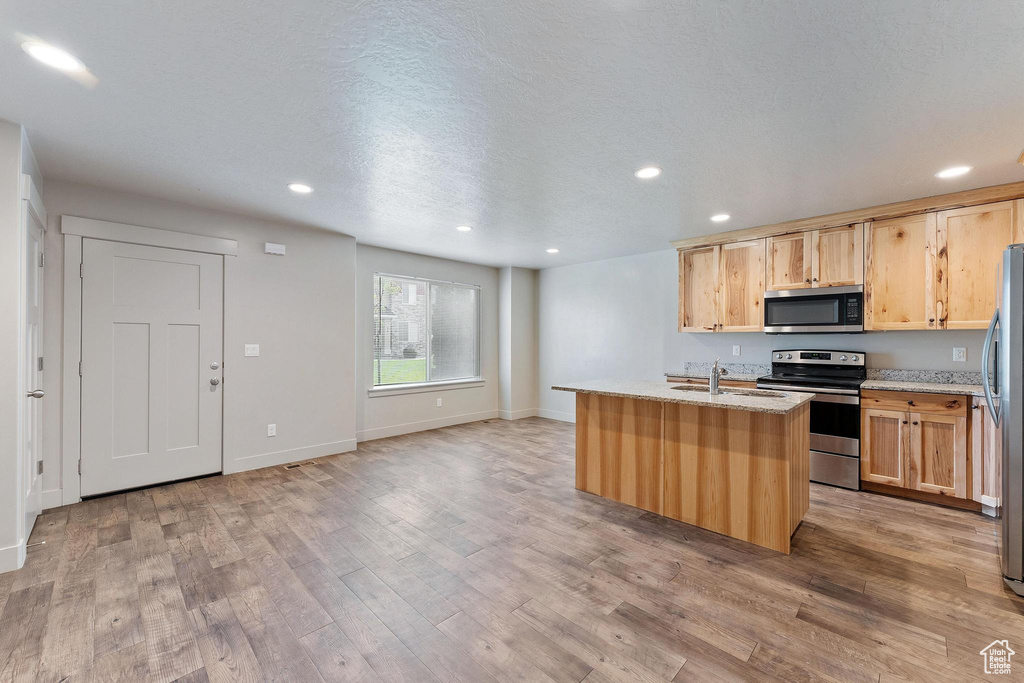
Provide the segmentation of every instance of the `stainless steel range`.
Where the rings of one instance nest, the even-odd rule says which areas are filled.
[[[778,350],[773,353],[772,374],[757,379],[757,388],[811,393],[813,397],[810,406],[810,481],[858,490],[860,480],[860,387],[866,378],[866,368],[863,351],[793,350]]]

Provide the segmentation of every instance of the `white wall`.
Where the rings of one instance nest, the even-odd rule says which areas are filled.
[[[538,350],[537,317],[538,304],[537,271],[530,269],[507,267],[501,269],[499,277],[499,368],[501,399],[501,418],[506,419],[519,419],[536,415],[538,407],[538,387],[537,370]]]
[[[63,214],[238,240],[238,255],[225,257],[224,459],[226,472],[249,469],[354,449],[355,445],[355,238],[333,232],[292,224],[278,223],[69,183],[50,180],[45,199],[49,223],[46,239],[45,296],[45,343],[44,490],[61,489],[61,373],[63,310],[63,239],[59,217]],[[267,241],[286,244],[287,256],[264,255],[263,244]],[[247,359],[243,354],[244,343],[260,343],[261,357]],[[266,437],[266,425],[277,424],[277,437]]]
[[[20,450],[21,446],[20,426],[21,386],[19,375],[21,324],[21,284],[22,276],[20,222],[22,170],[28,170],[24,156],[30,153],[25,145],[21,126],[0,120],[0,501],[5,501],[0,507],[0,573],[17,568],[24,557],[24,550],[18,501],[21,494]]]
[[[718,356],[728,363],[769,363],[773,348],[833,348],[866,351],[869,367],[885,368],[979,371],[984,331],[921,331],[877,332],[855,335],[768,335],[761,333],[684,334],[677,332],[677,262],[675,249],[652,253],[543,270],[539,274],[539,366],[540,415],[560,419],[574,420],[574,395],[549,389],[555,383],[602,378],[663,379],[664,372],[681,370],[687,361],[712,361]],[[968,347],[968,363],[952,362],[953,346]],[[741,356],[732,356],[732,345],[741,345]]]
[[[356,428],[357,438],[362,441],[465,422],[498,417],[500,404],[498,362],[498,269],[369,246],[359,244],[356,251],[357,271],[356,298],[356,365],[357,387]],[[481,286],[481,338],[480,345],[482,386],[369,397],[368,391],[372,386],[373,338],[373,276],[377,272],[449,281]],[[439,397],[442,401],[442,407],[435,405]]]

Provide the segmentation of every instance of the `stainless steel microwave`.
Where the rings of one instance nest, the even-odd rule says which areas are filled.
[[[804,333],[858,333],[864,331],[864,318],[863,285],[776,291],[766,291],[764,295],[764,332],[771,334]]]

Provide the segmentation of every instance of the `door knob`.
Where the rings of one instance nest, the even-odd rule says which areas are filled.
[[[35,390],[27,393],[27,397],[34,398],[44,398],[44,390]]]
[[[217,378],[211,378],[210,380],[210,384],[214,386],[220,385],[219,384],[221,379]]]

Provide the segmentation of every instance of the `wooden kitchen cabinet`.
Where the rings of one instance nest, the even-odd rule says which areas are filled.
[[[718,295],[719,304],[718,331],[758,331],[763,329],[764,262],[765,244],[764,240],[753,240],[722,245],[720,255]]]
[[[936,214],[929,214],[865,223],[865,329],[882,330],[905,329],[936,329],[937,316],[935,310]]]
[[[947,329],[983,329],[987,327],[997,304],[997,293],[1001,280],[1002,253],[1006,247],[1024,238],[1021,223],[1024,219],[1021,199],[939,212],[936,219],[936,242],[939,248],[936,258],[938,311],[940,324]]]
[[[863,284],[863,224],[854,224],[832,228],[815,230],[768,238],[766,242],[766,290],[798,289]]]
[[[768,238],[766,242],[766,289],[771,291],[808,288],[812,287],[811,270],[812,231],[798,233]]]
[[[864,409],[861,416],[861,480],[886,485],[902,487],[906,479],[906,450],[909,444],[909,419],[907,413],[899,411]]]
[[[968,443],[967,403],[963,396],[865,390],[862,394],[861,483],[878,484],[940,497],[966,499],[970,497],[969,488],[971,458]]]
[[[910,413],[908,482],[906,487],[914,490],[959,498],[967,498],[967,417],[921,413]]]
[[[718,314],[717,295],[718,272],[721,247],[716,245],[709,247],[679,252],[679,299],[678,324],[680,332],[714,331],[717,326]]]
[[[972,472],[972,499],[983,505],[983,510],[993,513],[1000,507],[1002,452],[1001,428],[995,424],[989,412],[984,397],[974,397],[971,406],[969,432]],[[998,410],[998,399],[995,404]]]
[[[709,386],[709,378],[678,377],[668,376],[667,381],[671,384],[682,384],[694,386]],[[722,377],[719,382],[720,387],[756,389],[756,382],[750,381],[724,379],[729,375]]]
[[[764,253],[764,240],[760,239],[714,246],[679,252],[679,332],[734,331],[758,331],[763,329]]]
[[[865,228],[865,329],[881,330],[900,329],[986,329],[995,309],[1000,283],[1001,254],[1008,245],[1024,239],[1024,200],[1014,200],[868,223]]]

